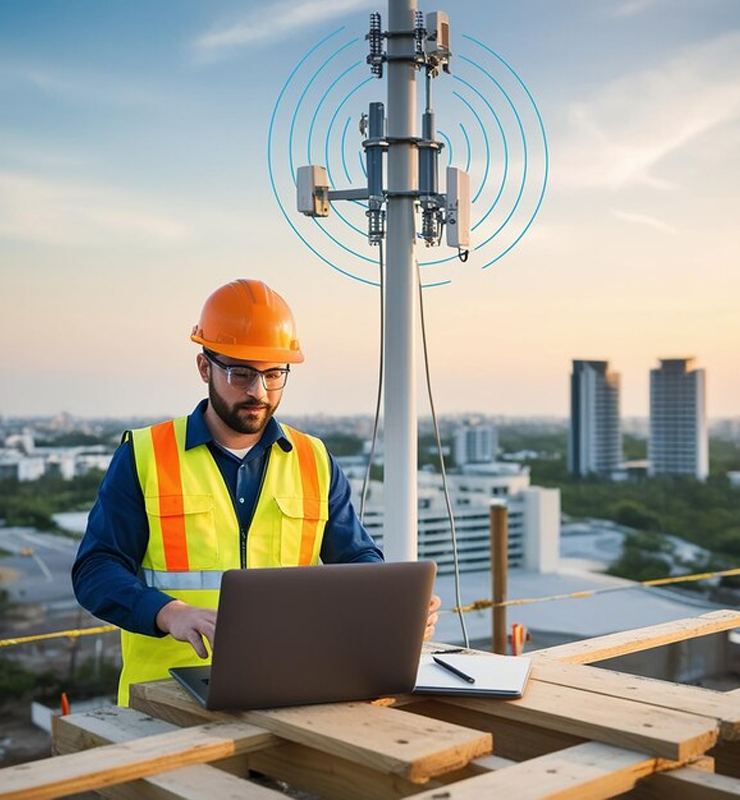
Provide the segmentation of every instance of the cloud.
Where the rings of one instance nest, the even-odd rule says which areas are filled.
[[[188,227],[180,221],[147,209],[152,203],[146,199],[93,186],[50,180],[13,172],[0,172],[0,239],[27,241],[45,244],[87,246],[111,245],[122,242],[131,245],[141,241],[151,243],[167,243],[188,237]]]
[[[108,106],[136,106],[159,107],[164,99],[148,89],[143,89],[133,85],[129,81],[119,80],[98,73],[82,72],[61,68],[57,65],[52,65],[5,61],[0,63],[0,87],[9,83],[14,86],[20,84],[47,95],[73,102],[92,103]]]
[[[597,99],[572,105],[569,111],[570,131],[565,146],[561,148],[558,169],[560,186],[580,188],[589,187],[606,188],[616,191],[634,187],[647,187],[657,190],[671,190],[680,185],[679,161],[667,163],[670,158],[698,144],[709,147],[707,136],[729,123],[737,123],[740,118],[740,32],[731,32],[687,51],[654,69],[634,73],[616,80],[602,90]]]
[[[674,234],[677,232],[675,228],[669,224],[657,218],[647,215],[613,209],[612,212],[613,216],[624,221],[649,227],[664,233]]]
[[[664,4],[659,0],[625,0],[615,4],[610,3],[609,8],[610,15],[614,17],[629,17],[644,13],[659,5]]]
[[[214,57],[235,48],[246,46],[260,46],[277,41],[287,39],[306,28],[324,24],[334,18],[345,16],[355,11],[376,6],[375,0],[303,0],[303,2],[289,2],[285,0],[273,3],[254,10],[241,20],[230,25],[217,28],[199,38],[196,42],[196,48],[202,56]]]

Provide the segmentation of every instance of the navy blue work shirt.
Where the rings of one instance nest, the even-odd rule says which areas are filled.
[[[139,576],[140,565],[147,548],[149,531],[143,496],[137,476],[131,441],[120,444],[102,482],[72,569],[72,580],[78,602],[95,616],[135,633],[163,636],[155,622],[157,612],[173,598],[159,590],[147,586]],[[247,536],[271,448],[275,443],[286,452],[293,447],[275,418],[270,420],[260,439],[241,460],[215,443],[203,417],[208,401],[203,399],[188,418],[186,432],[186,449],[204,445],[208,447],[229,489],[240,528]],[[319,558],[325,563],[339,563],[383,561],[383,554],[360,523],[351,503],[351,490],[347,478],[330,455],[331,478],[328,502],[328,517]]]

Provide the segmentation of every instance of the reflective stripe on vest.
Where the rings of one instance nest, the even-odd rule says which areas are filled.
[[[147,586],[163,591],[174,590],[219,590],[223,574],[222,570],[184,572],[172,572],[143,569],[142,572]]]
[[[168,569],[175,570],[188,570],[188,561],[183,494],[178,446],[174,421],[152,427],[151,436],[159,488],[159,505],[164,553]]]
[[[239,524],[230,493],[207,444],[185,450],[187,418],[185,417],[131,432],[137,474],[143,494],[149,528],[148,547],[141,564],[146,583],[177,599],[204,608],[216,608],[222,571],[241,567]],[[246,567],[268,567],[318,564],[327,517],[331,470],[329,455],[321,441],[283,425],[284,433],[294,447],[287,453],[277,443],[273,443],[247,538]],[[119,704],[127,705],[129,683],[167,678],[169,667],[208,664],[196,656],[191,646],[168,637],[156,638],[122,631],[123,668],[119,688]]]

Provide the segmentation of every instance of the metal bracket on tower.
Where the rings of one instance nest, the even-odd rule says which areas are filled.
[[[424,44],[427,31],[424,22],[424,16],[422,11],[416,11],[415,14],[414,41],[415,39],[415,51],[417,58],[424,60]]]
[[[381,16],[379,12],[373,12],[370,16],[370,27],[365,39],[369,41],[369,54],[366,61],[370,65],[371,73],[378,78],[382,78],[383,74],[383,64],[385,59],[385,55],[383,49],[383,34],[381,28]]]
[[[449,19],[445,12],[437,11],[426,14],[414,10],[413,29],[382,30],[380,12],[371,13],[368,35],[369,51],[367,59],[372,74],[379,78],[383,76],[385,63],[409,62],[418,70],[425,69],[425,109],[422,116],[422,136],[387,136],[384,106],[381,102],[371,103],[367,114],[363,113],[360,119],[360,134],[365,137],[362,143],[365,153],[367,180],[367,188],[338,190],[329,188],[325,169],[321,167],[303,167],[299,169],[299,210],[307,216],[328,217],[331,202],[341,200],[367,200],[367,234],[370,245],[378,244],[386,235],[386,205],[390,198],[416,197],[421,218],[419,237],[429,246],[439,246],[447,227],[447,244],[461,251],[469,242],[469,187],[461,170],[447,169],[447,195],[439,193],[439,156],[444,144],[436,139],[435,117],[432,105],[432,81],[442,70],[449,73],[450,47]],[[416,147],[418,162],[418,186],[389,191],[384,188],[384,157],[390,146],[400,144]],[[384,40],[402,40],[413,41],[413,50],[388,54],[384,47]]]

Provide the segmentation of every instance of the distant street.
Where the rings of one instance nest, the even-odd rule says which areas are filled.
[[[3,588],[8,589],[12,602],[44,605],[47,611],[54,612],[74,608],[75,604],[70,573],[78,545],[77,541],[65,536],[39,532],[29,528],[0,527],[0,549],[12,554],[0,560]]]

